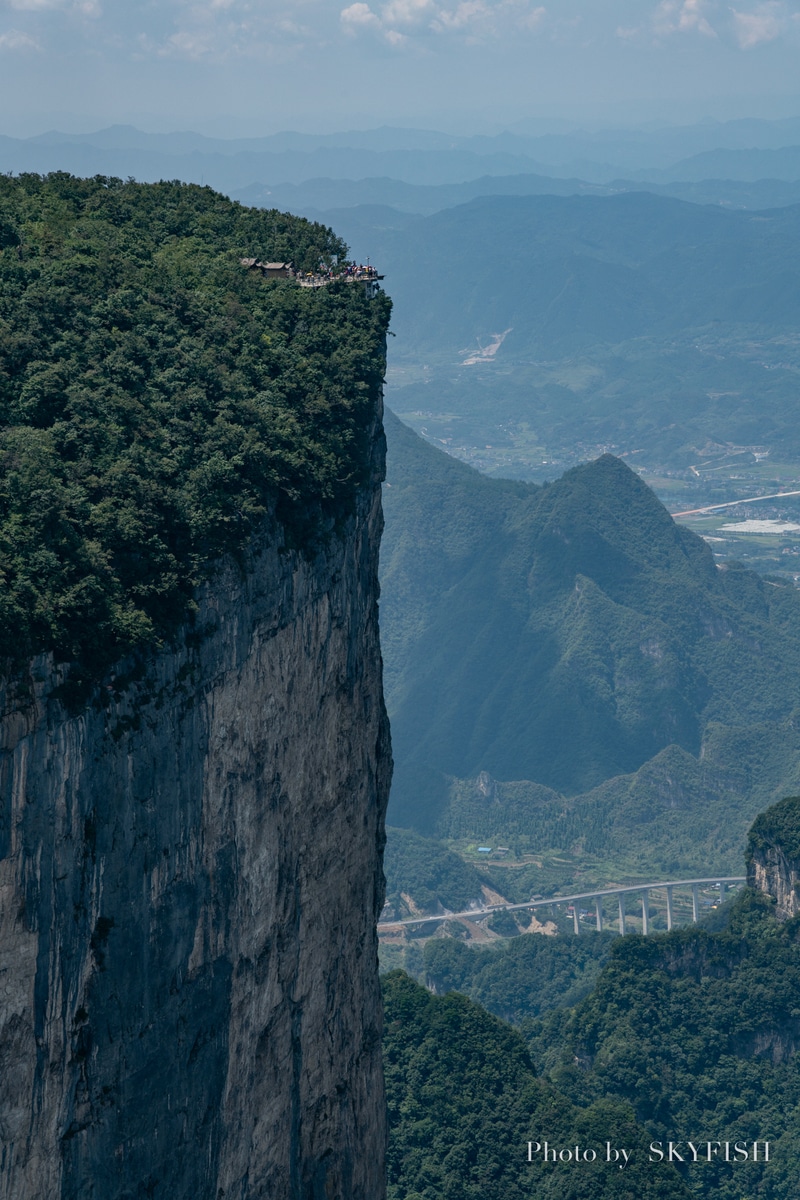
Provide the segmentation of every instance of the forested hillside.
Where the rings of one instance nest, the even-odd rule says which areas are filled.
[[[455,938],[431,938],[424,947],[423,961],[425,983],[439,995],[453,990],[465,993],[496,1015],[515,1024],[576,1003],[591,991],[617,937],[613,932],[592,933],[585,937],[528,935],[505,940],[490,947],[471,946]]]
[[[427,912],[465,910],[471,903],[482,900],[481,886],[489,881],[457,855],[434,840],[425,838],[409,829],[389,828],[384,857],[384,871],[386,878],[386,904],[391,915],[399,919],[409,915],[408,901],[404,899],[404,894],[410,894],[415,905]]]
[[[243,269],[241,257],[292,261],[304,270],[346,256],[346,246],[328,229],[278,212],[247,209],[205,188],[171,183],[144,185],[101,177],[85,181],[60,173],[0,178],[0,659],[18,663],[47,648],[62,660],[80,660],[90,674],[130,648],[157,641],[190,615],[192,592],[211,560],[238,549],[268,514],[276,515],[297,543],[347,512],[367,465],[368,413],[382,382],[389,306],[385,296],[367,302],[362,289],[339,284],[314,292]]]
[[[524,1036],[541,1088],[549,1086],[578,1107],[584,1129],[593,1125],[597,1106],[629,1105],[653,1142],[675,1145],[682,1159],[678,1169],[689,1195],[722,1200],[784,1200],[795,1195],[800,1161],[800,1061],[797,1054],[800,1035],[800,917],[787,919],[776,906],[773,878],[767,890],[747,889],[699,926],[651,936],[522,937],[488,949],[474,948],[452,939],[432,939],[424,950],[425,981],[439,995],[428,998],[398,973],[385,979],[388,1017],[386,1044],[393,1130],[392,1169],[423,1181],[442,1176],[453,1136],[448,1121],[432,1122],[433,1107],[446,1095],[448,1116],[461,1100],[460,1128],[470,1125],[475,1163],[495,1140],[489,1112],[477,1118],[470,1108],[474,1078],[486,1095],[493,1089],[487,1075],[499,1028],[478,1005],[513,1023]],[[759,815],[749,832],[747,856],[752,876],[754,861],[796,865],[800,838],[800,798],[792,796]],[[506,1075],[492,1093],[501,1097],[499,1112],[512,1105],[518,1083]],[[414,1012],[413,1027],[403,1027],[400,1014]],[[552,1109],[545,1127],[561,1126]],[[562,1107],[560,1119],[577,1120]],[[698,1148],[697,1162],[687,1143]]]
[[[419,352],[457,351],[492,332],[513,328],[508,349],[549,360],[600,342],[614,344],[630,338],[674,334],[689,327],[697,332],[713,323],[768,325],[772,331],[794,328],[798,312],[800,205],[758,214],[735,212],[637,192],[613,197],[485,196],[410,225],[403,234],[385,234],[380,258],[391,272],[398,311],[397,334]],[[414,279],[420,263],[425,265],[426,289],[421,292]]]
[[[793,727],[800,698],[800,598],[794,588],[736,567],[718,568],[703,540],[676,525],[643,480],[610,455],[572,471],[546,487],[486,479],[425,443],[391,417],[383,570],[382,632],[396,767],[391,823],[456,838],[514,838],[525,848],[580,845],[596,851],[622,843],[656,871],[699,865],[737,868],[745,831],[758,810],[794,787],[800,776],[800,740]]]
[[[470,1128],[474,1157],[488,1153],[497,1136],[489,1112],[477,1119],[471,1112],[472,1090],[501,1095],[501,1114],[512,1108],[518,1082],[491,1083],[486,1077],[498,1026],[456,992],[461,991],[514,1022],[524,1035],[542,1088],[548,1085],[576,1105],[581,1118],[561,1107],[558,1117],[550,1110],[544,1129],[563,1128],[565,1119],[581,1130],[613,1128],[612,1105],[629,1104],[651,1141],[684,1143],[685,1164],[679,1168],[689,1195],[727,1200],[784,1200],[793,1195],[800,1163],[798,1152],[800,1081],[797,1056],[800,947],[798,920],[778,923],[770,898],[748,891],[717,919],[718,930],[690,929],[650,937],[598,938],[594,951],[611,957],[598,975],[596,958],[590,995],[571,1008],[570,981],[581,958],[585,967],[593,962],[591,950],[559,939],[523,938],[500,950],[478,951],[452,941],[430,942],[425,955],[429,981],[444,997],[429,997],[398,974],[385,979],[388,1018],[386,1039],[393,1133],[391,1164],[397,1178],[445,1177],[447,1157],[459,1129]],[[706,1161],[706,1142],[726,1143],[770,1142],[770,1164],[760,1161],[724,1162],[724,1149]],[[458,1121],[433,1122],[433,1107],[442,1093],[448,1096],[446,1112],[459,1111]],[[700,1161],[693,1164],[686,1142],[704,1143]],[[414,1012],[414,1022],[402,1030],[400,1013]],[[416,1104],[398,1102],[413,1087]],[[519,1186],[519,1165],[506,1186]],[[555,985],[563,987],[561,1007]]]
[[[745,1139],[770,1140],[772,1167],[732,1173],[722,1164],[705,1164],[702,1177],[694,1179],[695,1194],[731,1200],[758,1195],[768,1200],[783,1200],[792,1193],[800,1165],[798,1150],[800,1083],[797,1055],[798,1018],[796,1000],[800,977],[800,947],[796,920],[782,925],[775,918],[770,900],[748,892],[734,905],[728,929],[714,933],[691,929],[647,939],[619,938],[591,996],[575,1009],[559,1033],[560,1018],[550,1017],[531,1030],[532,1042],[550,1074],[567,1093],[584,1103],[592,1097],[613,1095],[628,1100],[656,1138],[687,1140],[701,1128],[707,1138],[735,1141]]]
[[[461,995],[436,998],[398,971],[384,977],[384,1052],[390,1135],[388,1162],[388,1200],[689,1200],[689,1193],[672,1165],[648,1163],[648,1137],[628,1104],[602,1099],[585,1108],[571,1103],[550,1084],[537,1078],[522,1036]],[[527,1161],[528,1140],[565,1148],[592,1149],[597,1161],[549,1164]],[[617,1164],[603,1161],[608,1138],[631,1151],[631,1160],[622,1173]]]

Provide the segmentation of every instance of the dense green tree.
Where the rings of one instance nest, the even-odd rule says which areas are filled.
[[[522,1036],[461,994],[434,997],[399,971],[384,976],[385,1023],[384,1052],[390,1134],[388,1164],[389,1200],[613,1200],[686,1200],[688,1194],[673,1167],[649,1163],[646,1132],[637,1124],[627,1103],[601,1100],[584,1110],[570,1103],[553,1086],[536,1078]],[[595,1150],[597,1162],[544,1164],[540,1156],[528,1161],[528,1141]],[[632,1150],[631,1163],[623,1170],[604,1161],[606,1142]]]
[[[747,890],[729,907],[727,927],[714,931],[692,928],[644,938],[636,935],[615,939],[609,959],[590,996],[567,1013],[552,1013],[525,1025],[533,1055],[555,1085],[581,1104],[609,1095],[629,1102],[654,1139],[664,1141],[770,1141],[770,1164],[749,1162],[735,1167],[718,1160],[684,1173],[694,1195],[722,1200],[787,1200],[786,1179],[799,1177],[800,1155],[797,1138],[800,1103],[800,1064],[796,1052],[800,1023],[800,919],[779,923],[770,898]]]
[[[590,992],[616,938],[612,933],[593,934],[583,938],[531,935],[519,937],[490,948],[473,947],[451,938],[438,938],[427,941],[423,954],[426,983],[440,995],[455,990],[464,992],[496,1015],[518,1024],[526,1018],[538,1016],[550,1010],[574,1004]]]
[[[758,853],[769,847],[779,846],[786,857],[794,862],[800,861],[800,797],[795,796],[784,798],[757,817],[749,832],[747,853],[748,863]]]
[[[483,879],[476,869],[437,841],[423,837],[410,830],[390,828],[388,832],[384,861],[387,900],[398,917],[405,914],[402,893],[410,896],[416,905],[424,911],[434,913],[444,908],[453,911],[466,910],[471,903],[483,901],[481,890]]]
[[[49,176],[0,177],[0,659],[19,663],[36,651],[51,650],[62,660],[80,660],[90,674],[131,648],[155,642],[191,615],[192,590],[219,554],[237,551],[268,516],[278,516],[287,538],[302,546],[350,511],[356,489],[369,471],[368,441],[375,399],[382,382],[389,303],[384,296],[368,301],[362,288],[337,283],[315,292],[244,269],[241,258],[289,260],[306,269],[345,255],[346,248],[329,229],[280,213],[246,209],[205,188],[172,183],[145,185],[100,177],[85,181],[57,172]]]

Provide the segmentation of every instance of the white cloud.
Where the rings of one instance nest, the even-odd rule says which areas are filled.
[[[309,27],[301,25],[294,21],[287,18],[281,18],[276,23],[276,28],[282,33],[298,39],[304,39],[312,36],[312,31]]]
[[[435,18],[438,6],[431,0],[390,0],[382,6],[381,16],[384,26],[392,27],[401,26],[417,26],[429,23],[431,19]]]
[[[43,14],[57,10],[69,12],[84,16],[96,17],[102,15],[102,8],[99,0],[73,0],[72,4],[69,0],[0,0],[0,7],[8,8],[15,11],[34,14],[39,13]]]
[[[547,11],[545,7],[541,5],[521,16],[519,22],[520,26],[531,30],[537,28],[544,20]]]
[[[52,9],[61,8],[65,6],[62,0],[5,0],[4,6],[12,9],[16,11],[33,12]]]
[[[704,13],[706,6],[705,0],[661,0],[654,15],[654,25],[658,35],[666,35],[677,33],[695,32],[708,37],[716,38],[717,34]]]
[[[495,37],[503,32],[536,30],[546,16],[546,6],[533,4],[531,0],[459,0],[455,3],[444,3],[440,0],[389,0],[371,5],[361,0],[342,10],[340,18],[343,27],[349,34],[368,33],[380,36],[392,45],[404,45],[414,37],[460,35],[472,41],[485,37]]]
[[[251,0],[173,0],[161,8],[162,26],[159,37],[149,32],[138,32],[135,41],[143,55],[219,62],[239,58],[261,58],[266,61],[277,55],[293,54],[310,43],[319,43],[322,39],[317,28],[302,24],[297,18],[306,0],[280,0],[256,3]],[[368,10],[367,4],[353,4],[351,17],[358,21],[360,10]],[[82,0],[83,3],[99,3],[99,0]],[[172,9],[172,22],[167,14]]]
[[[31,37],[27,34],[18,30],[10,30],[0,36],[0,51],[31,50],[40,48],[36,40]]]
[[[369,7],[366,3],[358,2],[341,11],[341,21],[347,32],[354,33],[360,30],[371,29],[382,31],[382,25],[380,19]]]
[[[367,38],[395,50],[416,46],[424,50],[451,42],[486,43],[536,36],[550,17],[550,6],[533,0],[339,0],[338,5],[331,0],[0,0],[0,12],[14,10],[13,24],[50,50],[85,37],[95,51],[104,45],[118,54],[126,47],[138,57],[173,58],[222,62],[239,58],[285,59],[321,50],[330,55],[343,33],[354,39]]]
[[[212,31],[202,32],[186,30],[182,30],[172,34],[159,49],[158,53],[162,56],[175,56],[192,60],[197,60],[207,57],[214,48],[215,44]]]
[[[741,49],[750,49],[760,44],[774,40],[783,34],[789,27],[790,18],[785,5],[774,0],[768,0],[768,2],[758,4],[754,11],[747,12],[732,9],[735,33]]]
[[[465,0],[452,10],[442,10],[433,25],[437,30],[454,31],[473,26],[478,22],[482,23],[491,18],[491,10],[480,0]]]

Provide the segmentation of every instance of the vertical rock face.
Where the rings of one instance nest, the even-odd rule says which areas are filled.
[[[55,696],[60,675],[46,658],[32,664],[33,695],[22,701],[4,693],[0,801],[0,1196],[5,1200],[129,1200],[144,1196],[177,1200],[246,1200],[257,1197],[321,1200],[379,1200],[383,1193],[384,1115],[375,921],[384,897],[380,860],[390,763],[377,628],[377,549],[381,524],[378,470],[353,516],[312,560],[279,549],[279,530],[252,546],[244,566],[224,565],[200,594],[196,625],[184,642],[149,659],[135,678],[109,680],[84,711],[72,716]]]
[[[759,815],[749,832],[747,858],[747,884],[769,895],[776,903],[776,915],[783,920],[796,916],[800,910],[800,797],[788,797]]]

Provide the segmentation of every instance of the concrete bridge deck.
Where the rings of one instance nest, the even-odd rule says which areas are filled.
[[[580,934],[580,915],[578,901],[593,902],[595,909],[595,923],[598,930],[603,928],[603,899],[610,897],[617,897],[619,916],[619,933],[626,934],[626,900],[629,895],[636,894],[641,897],[642,933],[649,934],[649,895],[651,891],[666,891],[667,930],[672,930],[674,923],[673,889],[692,889],[692,922],[697,923],[699,916],[699,887],[719,885],[721,901],[728,885],[744,884],[747,880],[745,876],[727,877],[716,875],[698,879],[663,881],[593,890],[570,895],[538,899],[516,904],[489,905],[483,908],[401,919],[403,920],[378,922],[378,931],[459,919],[475,920],[503,911],[510,912],[572,904],[575,934]]]

